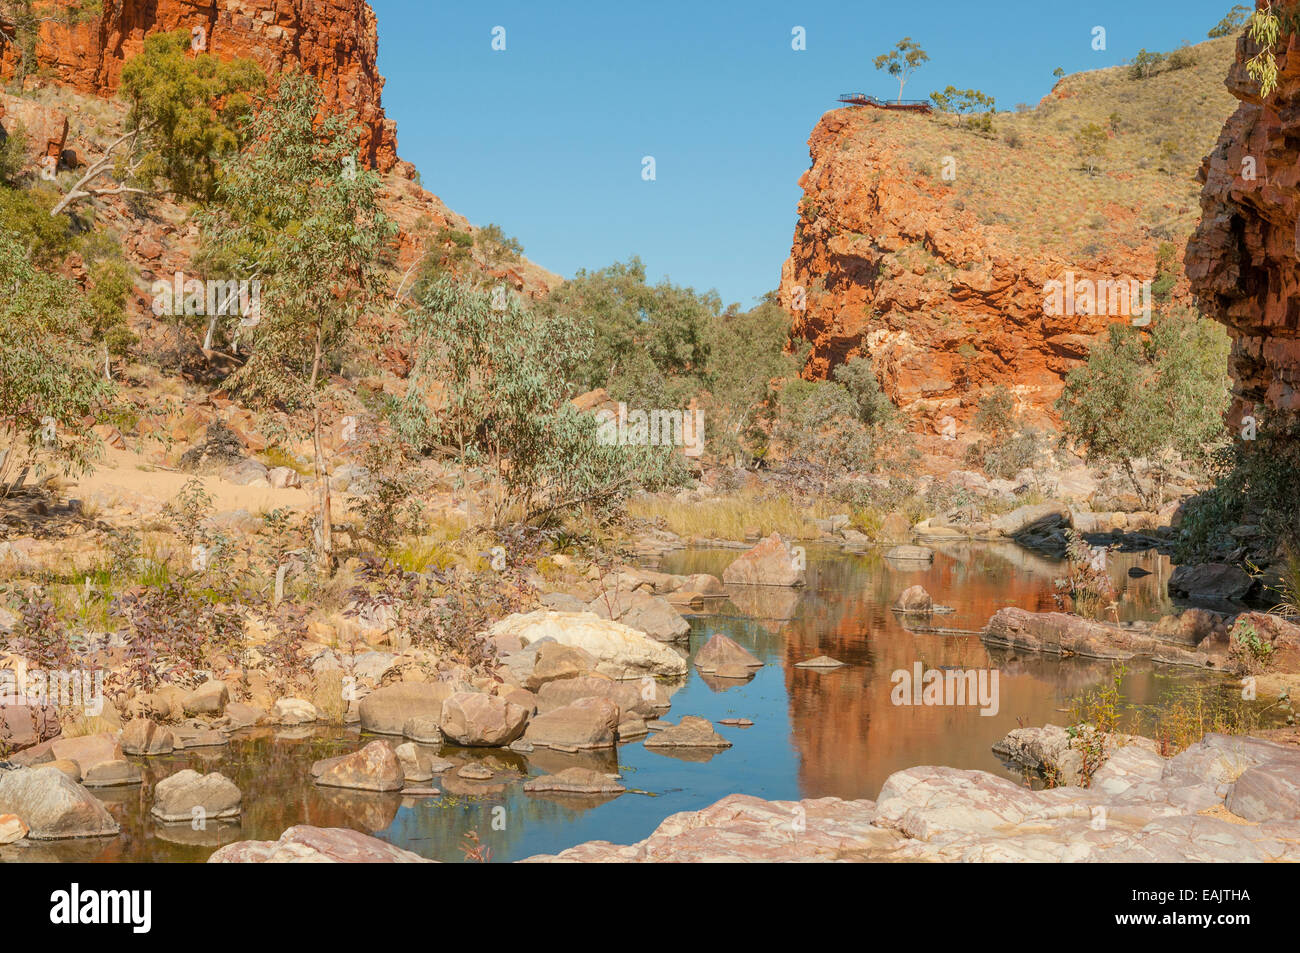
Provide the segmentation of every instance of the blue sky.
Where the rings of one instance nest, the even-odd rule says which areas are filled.
[[[905,96],[921,98],[949,84],[982,89],[1007,110],[1019,102],[1035,103],[1050,90],[1055,66],[1073,72],[1121,64],[1142,48],[1169,51],[1185,40],[1197,44],[1233,4],[1232,0],[1109,0],[1029,2],[770,2],[759,0],[450,3],[426,0],[370,0],[378,16],[385,111],[398,122],[399,153],[419,169],[425,186],[476,225],[495,222],[521,241],[529,258],[566,277],[639,254],[652,278],[708,289],[747,307],[779,283],[781,264],[789,252],[811,129],[842,91],[896,94],[896,81],[872,67],[872,60],[906,34],[921,43],[932,58],[909,82]],[[1092,50],[1092,30],[1099,25],[1106,29],[1106,50]],[[807,49],[791,50],[793,27],[805,27]],[[642,157],[654,156],[656,181],[642,180]],[[492,50],[492,29],[505,27],[505,51]]]

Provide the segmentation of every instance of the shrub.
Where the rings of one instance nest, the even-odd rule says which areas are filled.
[[[1204,463],[1226,437],[1222,419],[1228,403],[1228,381],[1224,371],[1229,346],[1224,328],[1205,318],[1166,314],[1153,322],[1149,336],[1126,324],[1110,324],[1107,339],[1093,346],[1086,364],[1071,370],[1056,406],[1062,417],[1065,438],[1080,445],[1090,461],[1117,463],[1131,479],[1139,495],[1154,508],[1159,505],[1160,492],[1149,493],[1138,480],[1136,468],[1139,459],[1151,461],[1161,453],[1174,453]]]
[[[1130,65],[1130,76],[1135,79],[1145,79],[1156,74],[1165,62],[1165,56],[1157,52],[1150,52],[1142,48]]]

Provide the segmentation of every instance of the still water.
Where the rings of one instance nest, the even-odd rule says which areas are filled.
[[[769,799],[823,797],[874,798],[891,772],[926,763],[980,769],[1021,779],[990,752],[991,744],[1018,725],[1065,724],[1072,696],[1111,677],[1109,663],[1026,656],[986,648],[975,633],[999,607],[1054,610],[1054,580],[1062,574],[1062,563],[1009,545],[955,543],[937,547],[933,565],[913,570],[891,566],[877,554],[853,555],[809,547],[806,589],[761,589],[736,595],[691,618],[691,655],[718,631],[738,641],[765,662],[749,682],[735,682],[690,674],[673,696],[668,721],[692,714],[712,720],[749,718],[753,727],[717,727],[734,746],[716,753],[675,756],[646,749],[639,739],[608,752],[577,755],[538,750],[528,755],[446,747],[436,753],[459,762],[480,761],[497,773],[491,782],[472,782],[445,773],[434,781],[442,797],[418,798],[320,788],[309,779],[313,760],[354,750],[367,740],[355,729],[254,729],[234,735],[228,748],[198,749],[140,761],[145,771],[145,784],[97,792],[124,828],[121,837],[100,841],[69,841],[0,849],[0,860],[203,861],[217,847],[241,839],[275,839],[292,824],[352,827],[434,859],[460,862],[466,834],[473,830],[497,862],[557,851],[592,838],[627,843],[646,837],[668,814],[705,807],[729,793],[742,792]],[[239,824],[209,825],[206,831],[155,823],[148,814],[155,782],[185,767],[225,773],[242,789],[244,809]],[[999,670],[998,711],[984,716],[978,707],[897,706],[891,702],[891,674],[919,662],[925,666]],[[1164,595],[1169,562],[1155,553],[1116,555],[1110,567],[1121,596],[1119,615],[1126,620],[1155,618],[1170,608]],[[610,800],[523,793],[524,779],[575,765],[621,774],[628,792]],[[1137,664],[1123,681],[1126,702],[1153,706],[1172,687],[1198,684],[1217,692],[1223,680],[1182,669]],[[910,631],[889,608],[903,588],[920,583],[953,614],[933,617],[946,634]],[[675,573],[710,572],[720,576],[737,551],[693,550],[667,556],[656,568]],[[848,664],[830,672],[796,668],[796,662],[826,654]],[[1152,574],[1131,580],[1130,566],[1142,566]]]

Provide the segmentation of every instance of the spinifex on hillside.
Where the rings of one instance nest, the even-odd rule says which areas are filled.
[[[1300,527],[1297,500],[1291,67],[1300,7],[1264,1],[1203,26],[1211,40],[1046,81],[990,71],[987,80],[1045,93],[1038,105],[998,111],[993,92],[946,85],[922,101],[917,86],[957,57],[941,26],[851,59],[797,24],[775,46],[863,84],[822,117],[799,115],[798,139],[813,125],[790,257],[750,308],[663,278],[652,215],[675,216],[683,169],[721,178],[753,171],[688,161],[705,137],[687,110],[669,112],[692,141],[657,158],[624,141],[629,104],[554,165],[545,190],[516,169],[490,185],[511,215],[553,201],[529,253],[564,261],[554,224],[585,238],[582,202],[602,203],[599,248],[620,248],[633,213],[646,257],[591,261],[565,279],[529,261],[511,227],[471,224],[423,188],[380,98],[379,37],[436,37],[399,78],[460,97],[493,127],[458,130],[432,96],[411,119],[437,129],[441,178],[445,195],[510,150],[538,161],[574,144],[548,80],[583,73],[582,138],[608,89],[672,96],[635,81],[660,56],[705,93],[719,81],[645,23],[586,49],[546,33],[563,11],[477,30],[474,58],[455,58],[475,11],[408,8],[385,27],[363,0],[232,0],[220,3],[0,0],[0,580],[0,861],[842,860],[1300,860],[1294,689],[1300,686]],[[601,162],[631,148],[635,201],[620,207]],[[754,102],[833,102],[841,87],[763,100],[767,64],[748,89]],[[873,38],[890,15],[851,13]],[[1106,52],[1103,26],[1069,40]],[[773,37],[718,50],[742,59]],[[738,6],[736,28],[771,30]],[[754,197],[780,194],[774,176],[753,184]],[[673,247],[696,241],[674,218]],[[581,164],[583,195],[561,184]],[[699,228],[714,251],[726,230]]]

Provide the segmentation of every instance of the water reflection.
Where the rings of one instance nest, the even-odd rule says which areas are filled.
[[[986,648],[975,634],[941,635],[907,628],[890,607],[902,589],[918,583],[955,612],[938,618],[946,629],[976,633],[999,607],[1054,610],[1053,583],[1064,572],[1061,563],[1010,545],[958,543],[937,546],[933,565],[895,568],[874,554],[845,556],[832,549],[808,548],[808,586],[801,590],[750,588],[711,604],[692,620],[691,654],[719,631],[745,646],[766,664],[748,680],[705,678],[693,669],[673,695],[669,721],[693,714],[709,719],[749,718],[753,727],[716,726],[734,747],[719,751],[647,750],[639,739],[613,750],[568,754],[540,748],[528,754],[443,747],[432,752],[459,763],[477,761],[494,772],[489,781],[462,780],[449,771],[433,779],[442,796],[416,797],[318,787],[309,778],[312,761],[355,750],[368,739],[355,730],[261,729],[236,734],[229,746],[142,760],[144,784],[98,792],[124,829],[120,838],[0,847],[0,860],[202,861],[218,846],[241,838],[274,839],[292,824],[351,827],[440,860],[461,860],[465,833],[475,830],[496,861],[555,851],[592,838],[627,843],[647,836],[667,814],[701,808],[735,791],[768,798],[875,797],[889,773],[922,763],[977,768],[1018,778],[989,751],[992,743],[1018,724],[1064,723],[1070,697],[1111,677],[1109,664],[1094,660],[1064,660]],[[239,824],[163,827],[148,815],[155,783],[186,767],[226,773],[245,793]],[[922,665],[999,671],[998,713],[982,716],[978,707],[898,706],[891,701],[891,673]],[[1124,619],[1153,618],[1166,609],[1167,559],[1126,553],[1110,560]],[[574,766],[620,775],[629,791],[613,799],[525,794],[522,780]],[[1170,685],[1213,679],[1196,673],[1137,665],[1123,683],[1127,699],[1137,704],[1153,704]],[[690,551],[672,555],[659,565],[665,571],[722,573],[735,551]],[[834,670],[800,669],[795,664],[822,654],[847,663]],[[1132,580],[1126,573],[1137,564],[1153,574]]]

